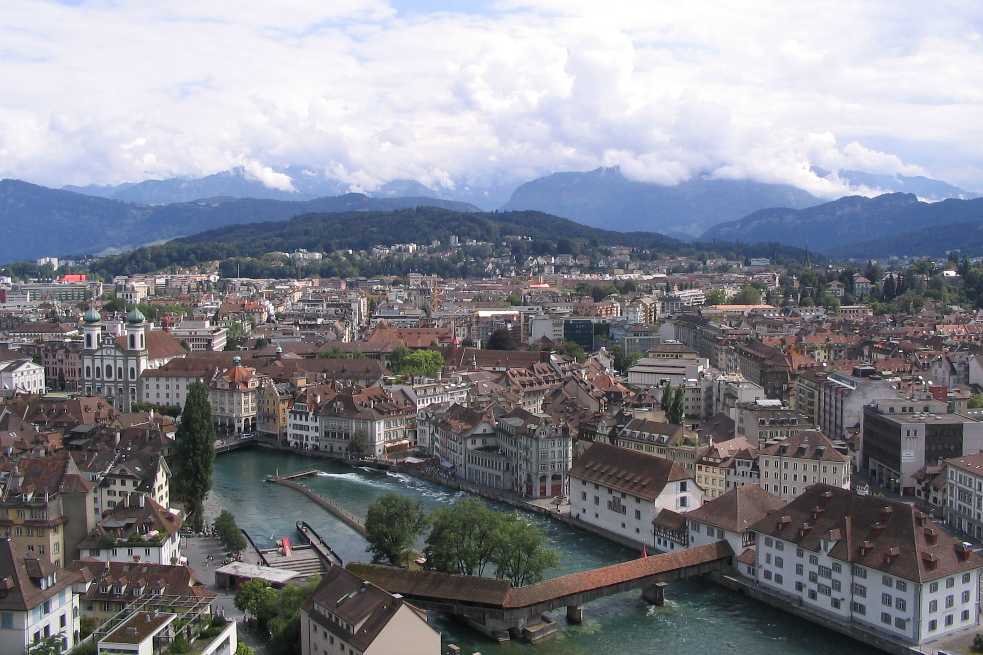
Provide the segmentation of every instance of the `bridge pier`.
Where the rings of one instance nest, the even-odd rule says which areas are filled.
[[[575,625],[580,625],[583,621],[583,607],[579,605],[568,605],[566,609],[566,619],[568,624]]]
[[[642,594],[643,599],[652,604],[660,607],[664,605],[665,599],[665,588],[667,587],[667,583],[659,582],[651,586],[644,588]]]

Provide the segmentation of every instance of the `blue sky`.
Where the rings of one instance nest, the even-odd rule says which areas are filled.
[[[631,178],[672,185],[697,173],[791,183],[828,198],[852,190],[835,178],[817,178],[813,167],[938,176],[972,190],[983,190],[983,5],[953,0],[928,13],[897,2],[758,3],[740,0],[600,3],[595,0],[503,0],[449,3],[432,0],[172,0],[161,4],[130,0],[4,0],[0,7],[0,71],[6,84],[0,99],[0,174],[54,185],[116,182],[174,175],[200,175],[241,165],[269,184],[288,184],[275,170],[294,163],[366,190],[392,179],[414,179],[431,187],[513,184],[547,172],[617,165]]]

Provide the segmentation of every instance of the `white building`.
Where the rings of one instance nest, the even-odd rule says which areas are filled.
[[[130,503],[126,505],[119,504],[102,517],[97,527],[80,545],[80,556],[85,559],[113,562],[142,562],[169,565],[181,563],[180,544],[181,517],[168,511],[153,500],[139,494],[132,494]]]
[[[321,578],[321,582],[309,601],[302,607],[300,615],[301,655],[389,655],[397,653],[401,655],[441,655],[440,634],[428,624],[425,614],[401,598],[363,580],[342,567],[334,565]]]
[[[910,505],[873,496],[857,496],[844,489],[817,484],[777,512],[773,512],[753,526],[756,546],[755,572],[758,589],[827,617],[831,622],[906,645],[922,645],[963,630],[975,629],[979,622],[979,585],[983,558],[931,522],[924,513]]]
[[[837,451],[831,442],[822,432],[815,430],[800,431],[787,439],[768,441],[758,453],[758,466],[760,473],[760,484],[763,489],[774,495],[789,499],[796,497],[815,484],[826,484],[849,490],[851,486],[852,460],[846,455]]]
[[[702,506],[703,493],[696,483],[693,475],[669,460],[601,443],[595,441],[576,461],[570,471],[570,501],[572,517],[635,544],[656,548],[654,521],[663,509],[681,513]]]
[[[946,522],[954,528],[977,539],[983,538],[983,452],[977,454],[946,460],[943,471],[946,486],[945,495],[945,512]]]
[[[681,343],[662,343],[649,352],[627,371],[629,383],[637,386],[650,387],[660,386],[667,383],[677,386],[688,380],[698,379],[700,375],[708,366],[708,361]]]
[[[17,360],[0,361],[0,393],[18,391],[25,393],[41,394],[45,392],[45,376],[44,367],[35,363],[29,359],[19,359]]]
[[[30,645],[52,637],[60,637],[64,652],[71,650],[78,643],[80,631],[79,595],[85,593],[88,584],[79,573],[57,568],[47,560],[24,554],[9,537],[0,538],[0,578],[5,584],[5,591],[0,597],[0,653],[20,654],[26,652]]]
[[[198,320],[185,318],[171,329],[171,334],[176,338],[188,344],[192,352],[217,351],[224,351],[227,341],[228,330],[224,327],[213,325],[210,319],[202,319]]]
[[[755,537],[750,528],[770,513],[781,508],[787,503],[782,499],[767,493],[759,487],[747,485],[734,488],[724,494],[685,514],[688,531],[688,541],[690,548],[726,539],[736,556],[740,557],[747,549],[754,547]]]

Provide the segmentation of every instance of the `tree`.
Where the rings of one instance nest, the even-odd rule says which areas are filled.
[[[482,576],[487,566],[494,561],[499,545],[499,534],[501,530],[503,515],[493,510],[480,500],[470,497],[451,506],[435,509],[430,518],[432,527],[426,542],[425,552],[428,568],[453,574]]]
[[[979,409],[983,408],[983,394],[974,394],[969,400],[967,405],[968,409]]]
[[[378,499],[369,507],[365,523],[369,548],[375,562],[384,560],[394,565],[401,565],[404,553],[411,547],[427,525],[427,520],[419,500],[393,493],[387,493]]]
[[[258,337],[254,345],[254,350],[260,350],[268,346],[270,343],[269,339],[262,337]]]
[[[662,391],[661,402],[661,408],[667,415],[670,410],[673,398],[673,390],[671,381],[667,381]]]
[[[397,372],[403,375],[433,377],[444,367],[444,359],[440,352],[432,350],[416,350],[403,357]]]
[[[723,289],[713,289],[705,294],[705,304],[710,305],[718,305],[726,303],[726,294]]]
[[[215,452],[214,448],[215,434],[207,388],[202,382],[196,382],[190,385],[180,424],[177,430],[175,440],[173,464],[173,485],[178,496],[185,500],[189,507],[193,529],[200,532],[204,525],[203,509],[205,499],[211,487]]]
[[[247,645],[243,641],[239,641],[236,648],[235,655],[255,655],[255,651]]]
[[[681,424],[684,416],[684,405],[685,387],[681,385],[675,388],[667,413],[667,419],[669,423],[676,424]]]
[[[63,638],[59,635],[53,635],[33,643],[27,651],[27,655],[60,655],[62,652]]]
[[[393,371],[399,370],[402,365],[403,360],[412,352],[401,343],[398,343],[388,357],[389,365]]]
[[[510,331],[503,328],[498,328],[490,335],[485,345],[486,349],[493,350],[515,350],[517,345]]]
[[[227,511],[223,510],[214,522],[214,527],[220,540],[229,552],[240,552],[247,547],[247,543],[232,514]]]
[[[626,355],[623,348],[619,345],[617,345],[612,348],[612,354],[614,358],[614,365],[616,369],[624,373],[633,366],[641,357],[641,353],[634,353]]]
[[[265,627],[268,621],[276,612],[280,594],[265,581],[258,579],[252,579],[242,584],[236,593],[234,599],[236,608],[253,618],[261,627]]]
[[[557,554],[548,548],[545,533],[518,514],[512,514],[503,520],[499,531],[498,546],[495,554],[496,578],[508,580],[515,587],[530,585],[542,580],[546,570],[556,566],[559,560]]]
[[[583,362],[587,359],[587,355],[581,345],[573,341],[565,340],[560,345],[558,349],[560,353],[574,358],[578,362]]]
[[[761,292],[755,286],[747,285],[742,288],[742,290],[732,298],[732,304],[743,305],[754,305],[761,304]]]

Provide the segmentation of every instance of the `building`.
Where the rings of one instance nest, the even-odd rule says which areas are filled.
[[[803,430],[788,438],[766,442],[759,451],[758,460],[761,487],[773,495],[787,499],[795,498],[814,484],[825,484],[849,490],[851,486],[852,461],[846,454],[839,452],[825,435],[817,430]]]
[[[948,524],[957,530],[976,539],[983,539],[983,452],[946,460],[942,474],[945,481],[945,517]]]
[[[55,566],[46,558],[24,551],[9,538],[0,538],[0,581],[4,585],[0,594],[0,652],[13,655],[27,652],[31,645],[53,637],[59,638],[63,653],[73,649],[78,642],[80,634],[79,597],[88,587],[87,578],[79,573]]]
[[[138,381],[145,370],[160,367],[176,357],[183,357],[185,352],[178,342],[167,333],[149,331],[143,314],[136,309],[127,314],[125,333],[117,337],[111,331],[100,328],[101,316],[91,309],[84,314],[84,337],[82,357],[82,385],[86,395],[101,395],[121,411],[128,412],[138,397]]]
[[[649,352],[627,371],[629,384],[647,387],[663,386],[667,383],[677,386],[688,380],[699,378],[702,371],[707,368],[708,362],[687,346],[679,343],[662,343]]]
[[[167,565],[174,565],[181,562],[180,547],[182,518],[141,494],[134,494],[135,498],[126,504],[120,504],[103,515],[97,526],[79,546],[81,559],[91,559],[108,562],[144,562]]]
[[[830,371],[820,385],[815,412],[816,423],[832,440],[849,440],[851,430],[858,431],[862,418],[864,406],[876,400],[899,398],[896,386],[897,380],[880,378],[872,367],[855,367],[851,376]]]
[[[45,368],[28,359],[0,361],[0,394],[15,392],[43,394],[46,388]]]
[[[745,378],[757,384],[763,388],[767,398],[788,400],[791,375],[789,364],[784,354],[779,350],[755,340],[734,345],[737,368]]]
[[[518,407],[498,419],[495,430],[502,453],[512,464],[512,491],[525,498],[549,498],[566,495],[569,481],[568,476],[572,459],[572,436],[567,426],[556,423],[546,416],[533,414]]]
[[[748,485],[733,488],[721,496],[707,501],[700,507],[691,510],[685,514],[688,532],[688,543],[692,547],[708,544],[723,540],[728,542],[736,556],[740,557],[748,549],[753,549],[756,537],[750,528],[770,513],[784,507],[787,501],[770,494],[762,488]]]
[[[943,460],[974,454],[983,450],[983,423],[969,417],[945,413],[945,403],[931,400],[898,399],[894,400],[880,400],[864,408],[861,453],[861,467],[869,473],[872,480],[902,495],[914,495],[917,485],[916,474],[927,466],[939,465]]]
[[[680,425],[636,417],[632,419],[612,437],[612,442],[620,448],[667,459],[674,462],[695,476],[697,462],[702,456],[706,449],[700,446],[696,434],[688,432]]]
[[[671,461],[597,442],[590,446],[575,462],[570,472],[570,493],[571,517],[630,543],[656,548],[655,519],[664,510],[682,513],[702,505],[703,493],[696,483],[693,475]]]
[[[232,367],[226,370],[219,371],[213,376],[208,385],[208,398],[211,406],[213,420],[218,430],[230,434],[244,434],[255,433],[256,429],[261,379],[254,368],[243,366],[240,356],[235,356],[233,360]]]
[[[875,639],[886,639],[905,645],[922,645],[958,631],[975,628],[979,622],[978,603],[982,557],[932,523],[924,513],[908,504],[873,496],[856,496],[849,491],[826,485],[815,485],[780,510],[773,512],[752,527],[755,537],[755,573],[758,590],[799,605],[839,625],[848,626]]]
[[[319,586],[303,606],[300,613],[301,655],[387,655],[398,653],[402,655],[441,655],[440,633],[432,628],[427,621],[426,614],[401,598],[363,580],[340,566],[333,566],[323,575]]]
[[[802,430],[814,429],[814,425],[795,410],[777,400],[765,399],[760,399],[749,403],[739,403],[735,409],[736,419],[736,434],[746,436],[752,445],[763,445],[766,441],[785,439],[793,436]]]
[[[184,597],[193,594],[200,598],[207,599],[215,597],[194,575],[191,569],[184,565],[163,565],[144,562],[108,562],[93,560],[77,560],[69,567],[92,581],[80,599],[79,606],[82,618],[93,620],[101,624],[130,605],[143,599],[158,596]]]
[[[210,319],[202,319],[198,320],[185,318],[171,329],[171,334],[180,341],[187,344],[192,352],[223,351],[227,343],[228,331],[225,327],[213,325]]]
[[[67,452],[62,451],[48,456],[23,458],[6,468],[6,480],[0,498],[0,535],[13,539],[20,551],[48,561],[60,568],[78,556],[79,545],[96,523],[94,492],[92,485],[80,472],[73,458]]]

